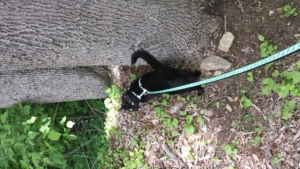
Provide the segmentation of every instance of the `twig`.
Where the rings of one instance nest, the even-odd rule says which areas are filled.
[[[226,13],[224,16],[224,26],[225,32],[227,32],[226,23],[227,25],[226,20]]]
[[[162,143],[161,146],[162,148],[165,152],[170,158],[176,166],[180,169],[185,169],[189,168],[187,166],[187,164],[186,164],[172,152],[168,145],[164,143]]]
[[[244,13],[244,11],[241,3],[240,0],[238,0],[239,3],[241,7],[242,12]]]
[[[252,103],[251,106],[258,110],[260,113],[261,111],[256,105]]]

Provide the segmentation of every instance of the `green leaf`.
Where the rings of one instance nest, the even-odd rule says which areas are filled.
[[[200,126],[202,126],[204,124],[204,120],[202,118],[198,118],[197,121]]]
[[[267,57],[269,55],[266,50],[267,49],[262,49],[264,50],[260,50],[260,56],[263,57]]]
[[[64,125],[64,124],[66,120],[66,116],[65,116],[61,119],[60,124],[63,125]]]
[[[274,72],[272,74],[273,77],[278,77],[279,75],[279,71],[278,70],[274,70]]]
[[[7,130],[10,130],[11,126],[12,125],[3,125],[3,128]]]
[[[30,153],[32,159],[41,159],[40,155],[39,155],[36,153]]]
[[[30,112],[31,106],[29,105],[25,105],[23,108],[22,112],[25,114],[29,114]]]
[[[37,132],[29,131],[28,134],[29,139],[31,139],[31,140],[35,138],[38,134]]]
[[[220,102],[216,102],[215,104],[218,109],[220,108]]]
[[[53,130],[52,129],[48,135],[48,138],[51,140],[56,141],[60,138],[61,134]]]
[[[295,102],[293,101],[288,101],[287,104],[288,108],[292,111],[294,111],[294,110],[296,106]]]
[[[6,123],[7,118],[8,116],[8,112],[7,111],[3,114],[1,114],[1,120],[2,124]]]
[[[240,107],[243,108],[247,108],[251,106],[252,105],[252,101],[244,96],[241,98],[241,102]]]
[[[272,88],[273,91],[278,93],[281,89],[279,88],[282,87],[278,84],[275,84]]]
[[[270,54],[273,50],[273,46],[272,45],[268,45],[267,48],[267,52]]]
[[[111,92],[111,88],[109,87],[105,87],[104,91],[108,94]]]
[[[178,121],[175,117],[172,122],[173,125],[176,129],[178,126]]]
[[[187,115],[186,117],[186,121],[189,125],[192,121],[193,119],[193,116],[191,115]]]
[[[37,117],[32,116],[30,119],[25,122],[22,123],[23,125],[30,124],[34,123],[37,118]]]
[[[289,90],[287,86],[281,86],[280,88],[280,92],[279,90],[278,95],[282,98],[283,98],[287,97]]]
[[[193,125],[189,124],[184,124],[184,131],[188,134],[193,134],[195,131],[195,127]]]
[[[76,135],[69,134],[71,135],[67,135],[66,138],[66,139],[70,141],[75,140],[78,138]]]
[[[273,160],[272,160],[275,165],[279,164],[279,159],[276,157],[274,157]]]
[[[284,156],[280,153],[278,153],[277,156],[278,158],[282,158]]]
[[[172,136],[175,137],[179,135],[177,131],[172,131]]]
[[[42,159],[42,162],[47,163],[45,164],[50,164],[51,163],[50,159],[45,157],[45,158]]]
[[[136,79],[138,77],[134,74],[130,74],[130,78],[132,81]]]
[[[260,41],[264,41],[265,40],[263,36],[259,34],[258,33],[258,38]]]
[[[113,106],[112,102],[110,98],[106,98],[104,101],[105,107],[108,109],[112,109],[113,107]]]
[[[134,156],[134,152],[130,151],[129,154],[131,157]]]
[[[273,80],[269,78],[265,78],[262,82],[264,84],[271,87],[274,85],[274,81]]]
[[[292,117],[292,113],[290,113],[290,109],[286,106],[284,106],[282,115],[282,119],[287,120],[291,117]]]
[[[18,138],[18,142],[22,142],[25,138],[26,140],[26,135],[20,135],[16,138]]]
[[[259,136],[262,132],[260,128],[256,128],[255,131]]]
[[[29,169],[28,165],[29,166],[30,165],[23,160],[20,160],[21,166],[22,169]]]
[[[285,17],[289,17],[291,15],[287,12],[285,13],[284,14]]]
[[[163,101],[160,103],[165,106],[168,104],[168,103],[164,98]]]

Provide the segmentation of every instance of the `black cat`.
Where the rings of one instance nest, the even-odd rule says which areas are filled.
[[[148,52],[144,50],[138,50],[132,54],[131,59],[131,65],[135,64],[138,58],[141,58],[147,62],[151,66],[154,71],[144,74],[143,76],[136,79],[132,82],[129,89],[123,94],[122,99],[122,105],[120,110],[124,110],[137,111],[139,108],[139,102],[145,102],[153,98],[159,94],[152,95],[148,95],[143,92],[150,91],[155,91],[167,89],[180,86],[187,84],[192,82],[188,79],[192,77],[197,77],[201,74],[198,70],[194,72],[189,71],[180,69],[172,68],[164,65]],[[199,96],[205,92],[201,86],[198,86],[190,88],[173,92],[169,92],[169,94],[180,94],[189,92],[195,90],[197,90]]]

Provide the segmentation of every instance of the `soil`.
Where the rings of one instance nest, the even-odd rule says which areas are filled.
[[[162,143],[157,140],[163,140],[168,143],[172,150],[190,168],[222,168],[232,166],[236,168],[300,168],[300,146],[299,139],[300,125],[298,121],[300,115],[298,106],[290,120],[283,121],[280,116],[284,99],[279,98],[275,92],[265,96],[261,94],[262,80],[267,77],[272,77],[270,69],[263,66],[251,71],[255,82],[248,82],[246,73],[206,85],[204,95],[200,96],[194,104],[177,100],[177,95],[171,96],[167,106],[161,105],[162,97],[143,104],[142,109],[134,114],[121,112],[119,119],[120,130],[124,133],[123,137],[125,141],[122,146],[133,148],[130,142],[135,134],[141,140],[140,144],[145,146],[145,161],[150,168],[178,168],[173,162],[166,157],[165,153],[161,148]],[[187,68],[192,69],[200,63],[209,53],[213,53],[231,62],[232,66],[231,70],[250,64],[260,59],[258,34],[262,35],[272,43],[277,46],[279,51],[295,44],[300,38],[300,16],[283,17],[283,6],[292,2],[289,0],[219,0],[218,3],[211,3],[207,5],[206,12],[224,18],[218,30],[210,35],[211,45],[206,47],[198,57],[200,61]],[[163,107],[171,119],[177,118],[179,122],[179,137],[165,136],[162,131],[163,125],[156,115],[155,110],[157,106]],[[130,66],[120,68],[119,76],[115,78],[117,85],[123,90],[129,87],[131,73],[139,76],[152,69],[148,66]],[[194,120],[199,116],[205,121],[205,125],[196,125],[196,134],[189,135],[182,131],[186,116],[180,116],[179,111],[183,111],[188,115],[193,115]],[[288,70],[293,64],[300,60],[300,51],[273,63],[272,69],[276,69],[280,72]],[[217,48],[220,39],[226,30],[232,32],[235,38],[229,53],[220,52]],[[232,145],[238,150],[237,155],[227,155],[221,147],[228,144]],[[241,96],[249,98],[253,104],[247,109],[240,108]],[[213,76],[214,71],[201,70],[203,77],[208,78]],[[274,164],[273,159],[280,152],[283,156],[278,164]],[[255,146],[252,141],[257,136],[261,137],[261,142]],[[294,1],[294,5],[299,13],[300,1]],[[182,97],[195,96],[195,92],[180,96]],[[300,99],[296,97],[292,99],[299,105]],[[261,134],[254,133],[257,128],[262,130]],[[184,150],[188,149],[191,154],[185,155]],[[244,95],[241,90],[247,91]],[[238,144],[232,143],[234,139]],[[231,108],[226,108],[227,104]]]

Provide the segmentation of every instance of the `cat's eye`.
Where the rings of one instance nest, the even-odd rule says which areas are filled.
[[[129,110],[132,111],[132,109]]]
[[[134,105],[134,102],[132,102],[131,105]]]

